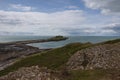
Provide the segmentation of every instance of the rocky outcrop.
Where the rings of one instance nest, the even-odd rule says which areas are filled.
[[[96,46],[95,46],[88,48],[78,51],[71,57],[67,63],[67,68],[70,70],[85,69],[120,69],[120,41],[119,43],[111,44],[104,44]]]
[[[25,67],[19,69],[19,70],[12,72],[11,72],[4,76],[0,77],[0,80],[72,80],[79,79],[79,77],[81,76],[77,75],[76,77],[76,73],[78,74],[80,74],[77,72],[74,74],[74,71],[84,71],[86,72],[86,70],[89,71],[95,71],[95,73],[98,73],[97,77],[98,76],[100,75],[103,77],[98,80],[120,80],[120,41],[110,41],[106,43],[102,43],[94,44],[88,47],[84,46],[82,46],[81,50],[78,51],[71,56],[65,66],[65,64],[61,64],[61,65],[59,69],[52,70],[45,68],[41,68],[37,66]],[[96,71],[100,69],[100,74],[99,73],[99,70],[98,72]],[[91,72],[90,74],[93,74],[93,76],[95,75]],[[80,73],[82,75],[84,75],[84,73]],[[52,65],[54,64],[50,64],[48,65]],[[101,73],[103,73],[103,75],[102,75],[101,75]],[[96,80],[96,78],[92,80]],[[80,77],[81,80],[85,80],[83,79],[81,79]],[[92,69],[94,70],[89,70]],[[7,47],[6,49],[8,49]],[[48,55],[47,57],[49,57]],[[50,59],[52,59],[51,57]],[[56,71],[57,70],[59,71]]]
[[[37,43],[48,42],[56,41],[60,41],[68,39],[67,37],[60,36],[56,36],[51,38],[45,39],[31,40],[22,41],[10,42],[4,43],[0,43],[0,70],[2,70],[15,62],[16,60],[17,59],[25,57],[29,55],[31,55],[35,53],[38,53],[42,51],[51,50],[49,49],[40,49],[36,47],[33,47],[25,44],[33,43]]]
[[[7,45],[5,44],[9,45],[13,45],[12,44],[16,45],[25,44],[37,43],[50,42],[56,41],[60,41],[68,39],[68,37],[60,36],[54,36],[56,37],[52,37],[47,39],[42,39],[32,40],[20,41],[10,42],[4,43],[0,43],[0,45],[5,45],[3,44]]]
[[[1,77],[0,76],[0,80],[60,80],[56,75],[55,77],[56,73],[56,72],[53,71],[46,68],[41,68],[37,66],[34,66],[30,67],[25,67],[21,68],[17,71],[9,73],[8,75]]]
[[[35,53],[38,53],[47,49],[41,49],[34,47],[26,45],[0,45],[0,70],[1,70],[12,64],[16,61],[16,59],[31,55]]]
[[[7,59],[7,60],[13,57],[13,58],[16,57],[17,57],[24,54],[25,56],[27,54],[28,55],[37,51],[39,51],[39,49],[31,46],[21,45],[3,45],[5,46],[0,47],[0,61],[2,61]]]

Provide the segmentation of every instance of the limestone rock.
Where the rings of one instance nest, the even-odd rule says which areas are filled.
[[[88,48],[78,51],[71,57],[67,63],[67,65],[68,69],[72,69],[70,70],[75,69],[75,70],[80,69],[120,69],[120,43],[117,43],[113,44],[108,44],[100,45]]]
[[[37,66],[34,66],[30,67],[24,67],[19,69],[18,71],[12,72],[7,75],[0,78],[0,80],[61,80],[59,79],[52,74],[53,72],[52,71],[47,69],[48,68],[40,68]]]

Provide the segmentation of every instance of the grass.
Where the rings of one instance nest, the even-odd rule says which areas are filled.
[[[65,79],[62,80],[120,80],[120,76],[119,78],[120,74],[120,70],[118,69],[96,69],[94,70],[73,70],[69,72],[69,76],[63,78]]]
[[[35,55],[30,56],[19,61],[18,61],[14,64],[8,67],[1,71],[0,72],[0,76],[2,76],[8,74],[8,73],[16,70],[22,67],[27,67],[35,65],[38,65],[42,67],[46,67],[53,70],[57,70],[61,68],[61,65],[63,69],[64,65],[68,60],[76,51],[86,48],[93,46],[99,45],[102,44],[111,44],[115,43],[120,42],[120,39],[116,39],[116,40],[107,41],[105,42],[96,44],[86,43],[82,44],[84,43],[72,43],[60,48],[58,48],[45,52]],[[72,71],[70,72],[70,76],[66,79],[69,80],[98,80],[102,78],[104,78],[105,74],[106,75],[105,71],[101,70],[88,70],[82,71],[76,70],[78,71]],[[103,80],[107,80],[107,79],[101,79]]]
[[[68,39],[68,37],[60,36],[57,36],[53,37],[47,40],[52,41],[57,41],[64,40]]]
[[[120,39],[114,39],[116,40],[111,40],[103,42],[101,43],[104,44],[112,44],[120,42]]]
[[[72,71],[71,70],[70,75],[66,80],[107,80],[107,76],[108,78],[106,70],[74,70],[76,71]]]
[[[92,45],[93,44],[88,43],[84,44],[80,43],[72,43],[70,44],[69,44],[63,47],[55,49],[42,53],[38,55],[31,56],[21,60],[12,65],[1,71],[0,72],[0,76],[7,74],[10,72],[14,71],[22,67],[27,67],[35,65],[38,65],[42,67],[48,67],[50,69],[54,69],[52,70],[58,69],[67,62],[70,57],[77,51],[81,49],[86,48]]]

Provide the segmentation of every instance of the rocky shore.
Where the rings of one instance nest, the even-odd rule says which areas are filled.
[[[0,76],[1,74],[0,80],[120,80],[120,39],[115,39],[117,40],[113,40],[95,44],[89,43],[72,43],[60,48],[53,49],[49,51],[43,52],[45,53],[40,53],[40,55],[34,55],[30,56],[18,61],[14,64],[0,71]]]
[[[34,53],[39,53],[39,52],[47,50],[48,49],[40,49],[35,47],[24,45],[3,45],[0,49],[0,70],[1,70],[8,66],[12,64],[17,60],[15,59],[22,58],[23,58],[29,55],[36,54]]]
[[[56,37],[47,38],[49,39],[44,39],[32,40],[20,41],[10,42],[4,43],[0,43],[0,45],[14,45],[12,44],[17,45],[24,44],[37,43],[49,42],[56,41],[60,41],[68,39],[68,37],[58,36],[54,36]]]
[[[0,70],[2,70],[8,66],[13,64],[16,60],[17,59],[26,57],[26,56],[42,52],[42,51],[51,50],[49,49],[40,49],[36,47],[33,47],[25,44],[34,43],[40,43],[44,42],[57,41],[65,40],[68,38],[61,36],[57,36],[47,39],[34,40],[22,41],[11,42],[5,43],[0,43]]]

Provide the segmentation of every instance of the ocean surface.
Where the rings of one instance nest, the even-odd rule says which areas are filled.
[[[27,44],[29,45],[43,49],[44,48],[54,48],[61,47],[69,43],[80,42],[84,43],[87,42],[96,43],[105,41],[110,40],[116,39],[120,38],[120,36],[69,36],[69,39],[63,41],[55,42],[49,42],[41,43],[37,43]],[[50,36],[0,36],[0,43],[10,42],[17,41],[31,40],[42,39],[46,39],[52,37]]]

